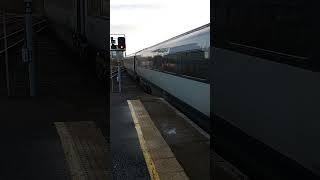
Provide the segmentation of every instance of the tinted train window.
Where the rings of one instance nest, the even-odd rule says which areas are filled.
[[[163,67],[164,69],[163,70],[168,72],[177,73],[178,73],[178,72],[179,56],[175,55],[168,55],[164,57],[163,62],[164,66]]]
[[[141,66],[140,60],[140,56],[136,56],[135,58],[135,62],[136,66]]]
[[[151,69],[152,69],[153,65],[153,58],[151,57],[146,57],[146,62],[147,60],[146,67],[146,68]]]
[[[303,16],[305,11],[303,4],[299,4],[300,0],[294,0],[290,1],[284,0],[272,0],[268,1],[256,0],[246,0],[242,1],[232,0],[227,10],[228,38],[232,43],[253,47],[286,54],[306,57],[308,54],[308,50],[306,44],[307,34],[308,34],[304,28],[307,26]]]
[[[161,56],[154,56],[153,61],[153,69],[157,70],[161,70],[159,71],[163,70],[162,65],[163,57]]]
[[[140,56],[138,61],[138,66],[140,66],[140,67],[148,69],[152,69],[152,59],[153,58],[149,57]]]
[[[181,71],[182,75],[203,79],[207,79],[208,75],[208,60],[209,59],[205,58],[205,53],[202,51],[193,51],[195,52],[190,52],[181,54]]]

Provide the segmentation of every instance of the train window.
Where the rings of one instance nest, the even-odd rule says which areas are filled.
[[[288,0],[273,0],[269,1],[257,0],[248,0],[242,1],[232,0],[227,10],[228,40],[235,45],[242,45],[248,47],[252,47],[263,50],[297,56],[308,57],[308,50],[306,45],[306,41],[308,33],[305,28],[307,26],[303,16],[305,11],[304,6],[299,2],[303,2],[299,0],[286,1]]]
[[[140,59],[140,57],[136,56],[135,59],[134,64],[135,62],[136,67],[137,67],[141,66]]]
[[[154,64],[153,59],[152,57],[148,57],[147,60],[148,58],[148,67],[146,68],[151,69],[153,68],[153,62]]]
[[[179,56],[175,55],[168,55],[164,57],[164,69],[162,70],[173,73],[178,73],[178,72]]]
[[[195,51],[191,52],[185,53],[181,55],[181,71],[182,75],[184,75],[196,78],[203,79],[207,79],[208,75],[208,59],[205,58],[205,53],[202,51]]]
[[[142,68],[145,68],[146,66],[145,57],[141,56],[140,55],[138,62],[138,66]]]
[[[139,61],[138,65],[143,68],[150,69],[152,68],[152,59],[153,58],[149,57],[140,56],[139,60],[138,63]]]
[[[154,56],[153,61],[153,69],[161,71],[162,69],[163,71],[162,67],[162,65],[163,57],[161,56]]]

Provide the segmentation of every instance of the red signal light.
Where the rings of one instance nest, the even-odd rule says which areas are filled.
[[[126,45],[125,42],[125,37],[118,37],[118,48],[121,49],[125,49]]]

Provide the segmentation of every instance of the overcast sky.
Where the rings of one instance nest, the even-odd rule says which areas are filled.
[[[135,0],[111,0],[110,3],[111,7],[110,12],[111,30],[111,34],[116,34],[121,33],[126,34],[127,54],[130,54],[180,34],[206,24],[210,22],[210,0]]]

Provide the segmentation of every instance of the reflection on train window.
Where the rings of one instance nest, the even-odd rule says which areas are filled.
[[[151,69],[152,69],[153,65],[153,61],[152,57],[145,57],[146,61],[146,68]]]
[[[159,71],[163,70],[162,65],[162,58],[163,60],[162,56],[160,56],[156,55],[155,57],[154,55],[153,62],[153,69],[157,70],[161,70]]]
[[[291,55],[302,56],[306,57],[308,53],[305,43],[307,34],[304,28],[307,26],[303,16],[305,10],[302,5],[297,2],[300,0],[286,1],[281,1],[277,0],[273,1],[251,1],[253,0],[237,1],[234,0],[228,8],[228,16],[229,40],[234,43],[277,52],[284,53]]]
[[[152,67],[152,59],[153,58],[149,57],[140,56],[138,61],[138,65],[142,67],[147,69],[151,69]]]
[[[166,56],[163,60],[164,66],[164,71],[170,72],[173,73],[177,73],[177,65],[179,64],[179,60],[177,55],[170,55]]]
[[[127,59],[123,61],[125,66],[127,66],[133,69],[134,64],[133,63],[134,61],[132,57],[128,58]]]
[[[207,79],[208,71],[208,59],[205,59],[203,51],[196,51],[192,52],[184,53],[181,55],[181,71],[182,75],[184,75],[202,79]]]

